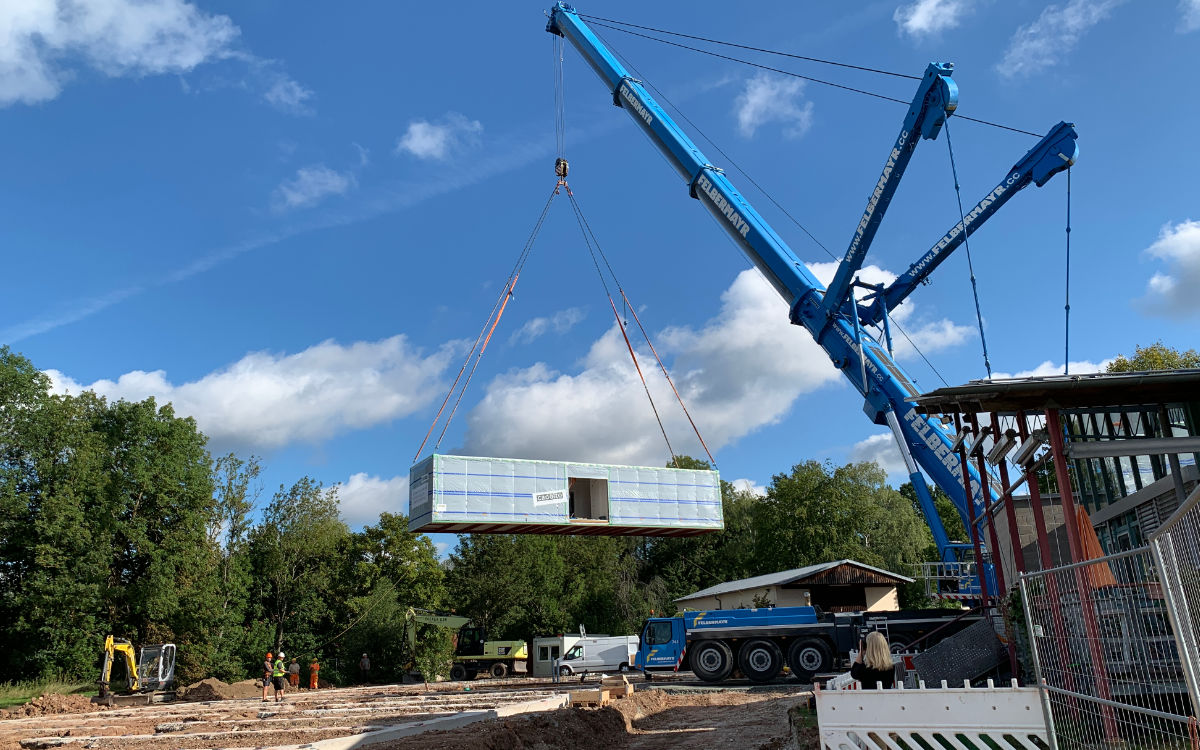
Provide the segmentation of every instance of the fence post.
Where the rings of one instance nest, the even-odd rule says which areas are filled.
[[[1172,628],[1191,703],[1193,716],[1200,714],[1200,681],[1197,674],[1197,661],[1200,657],[1195,641],[1195,632],[1192,627],[1191,619],[1185,602],[1180,602],[1177,592],[1182,590],[1182,581],[1178,574],[1178,567],[1171,541],[1171,533],[1167,532],[1163,536],[1150,539],[1150,546],[1161,584],[1169,620]],[[1167,543],[1167,551],[1171,556],[1171,566],[1167,566],[1163,546],[1164,538]]]
[[[1037,687],[1041,701],[1048,738],[1051,750],[1058,750],[1051,705],[1042,675],[1040,660],[1038,653],[1038,647],[1037,638],[1032,617],[1032,603],[1028,594],[1026,578],[1022,575],[1019,579],[1019,584],[1026,624],[1029,636],[1030,652],[1033,663]]]

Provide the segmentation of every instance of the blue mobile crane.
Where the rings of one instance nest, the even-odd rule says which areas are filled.
[[[717,166],[713,164],[596,36],[573,7],[561,1],[550,9],[547,30],[568,40],[611,90],[614,104],[626,110],[686,182],[690,192],[722,225],[752,262],[789,305],[791,323],[806,327],[833,363],[865,398],[864,413],[877,425],[887,425],[895,437],[942,561],[953,565],[967,560],[974,545],[950,541],[939,516],[922,470],[951,498],[968,531],[998,496],[989,488],[986,503],[977,469],[959,459],[959,443],[938,423],[918,414],[911,401],[919,392],[892,356],[888,315],[952,252],[1018,192],[1032,183],[1043,186],[1052,176],[1074,164],[1078,154],[1074,127],[1064,122],[1053,127],[996,185],[899,278],[889,285],[876,287],[860,301],[854,296],[857,275],[918,142],[936,138],[958,103],[952,63],[929,64],[844,256],[829,287],[823,286]],[[958,594],[980,594],[979,578],[968,576],[957,582]],[[886,347],[864,327],[882,324]],[[984,580],[995,594],[991,564],[985,566]],[[971,498],[964,488],[963,471],[968,472]]]

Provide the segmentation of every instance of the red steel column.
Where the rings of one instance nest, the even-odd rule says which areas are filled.
[[[1072,562],[1083,562],[1083,555],[1065,450],[1065,445],[1059,411],[1049,406],[1045,411],[1060,497],[1063,503],[1064,521],[1071,550]],[[1100,641],[1101,636],[1091,593],[1091,579],[1085,566],[1072,568],[1079,596],[1086,640],[1094,671],[1096,688],[1100,699],[1111,700],[1110,685],[1103,651]],[[1120,741],[1118,726],[1110,706],[1101,704],[1101,713],[1107,739],[1114,741]]]

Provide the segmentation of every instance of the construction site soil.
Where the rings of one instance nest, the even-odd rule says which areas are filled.
[[[661,690],[648,690],[598,708],[568,708],[487,721],[448,731],[434,731],[372,746],[372,750],[451,750],[470,747],[485,750],[564,750],[582,748],[633,750],[704,749],[726,747],[750,750],[809,750],[818,747],[816,727],[807,727],[804,712],[791,710],[806,702],[808,693],[766,694],[735,692],[709,692],[674,696]]]
[[[598,708],[558,708],[489,719],[440,731],[436,728],[491,711],[521,710],[537,701],[559,703],[569,689],[581,687],[528,678],[429,685],[396,685],[290,692],[283,703],[260,703],[261,685],[252,679],[230,685],[217,680],[205,680],[180,690],[189,700],[143,706],[102,709],[83,696],[46,695],[9,712],[0,725],[0,750],[33,750],[56,747],[89,750],[159,750],[312,746],[322,740],[368,734],[371,750],[388,750],[601,748],[644,749],[731,747],[770,750],[816,747],[816,731],[800,728],[805,720],[796,710],[808,696],[797,684],[781,685],[771,692],[708,691],[673,694],[641,684],[633,695]],[[390,739],[392,732],[412,732],[409,736]]]

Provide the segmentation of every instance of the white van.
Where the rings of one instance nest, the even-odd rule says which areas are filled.
[[[559,668],[560,675],[564,676],[603,672],[627,672],[633,664],[639,643],[638,636],[616,636],[612,637],[587,637],[579,639],[563,656]]]

